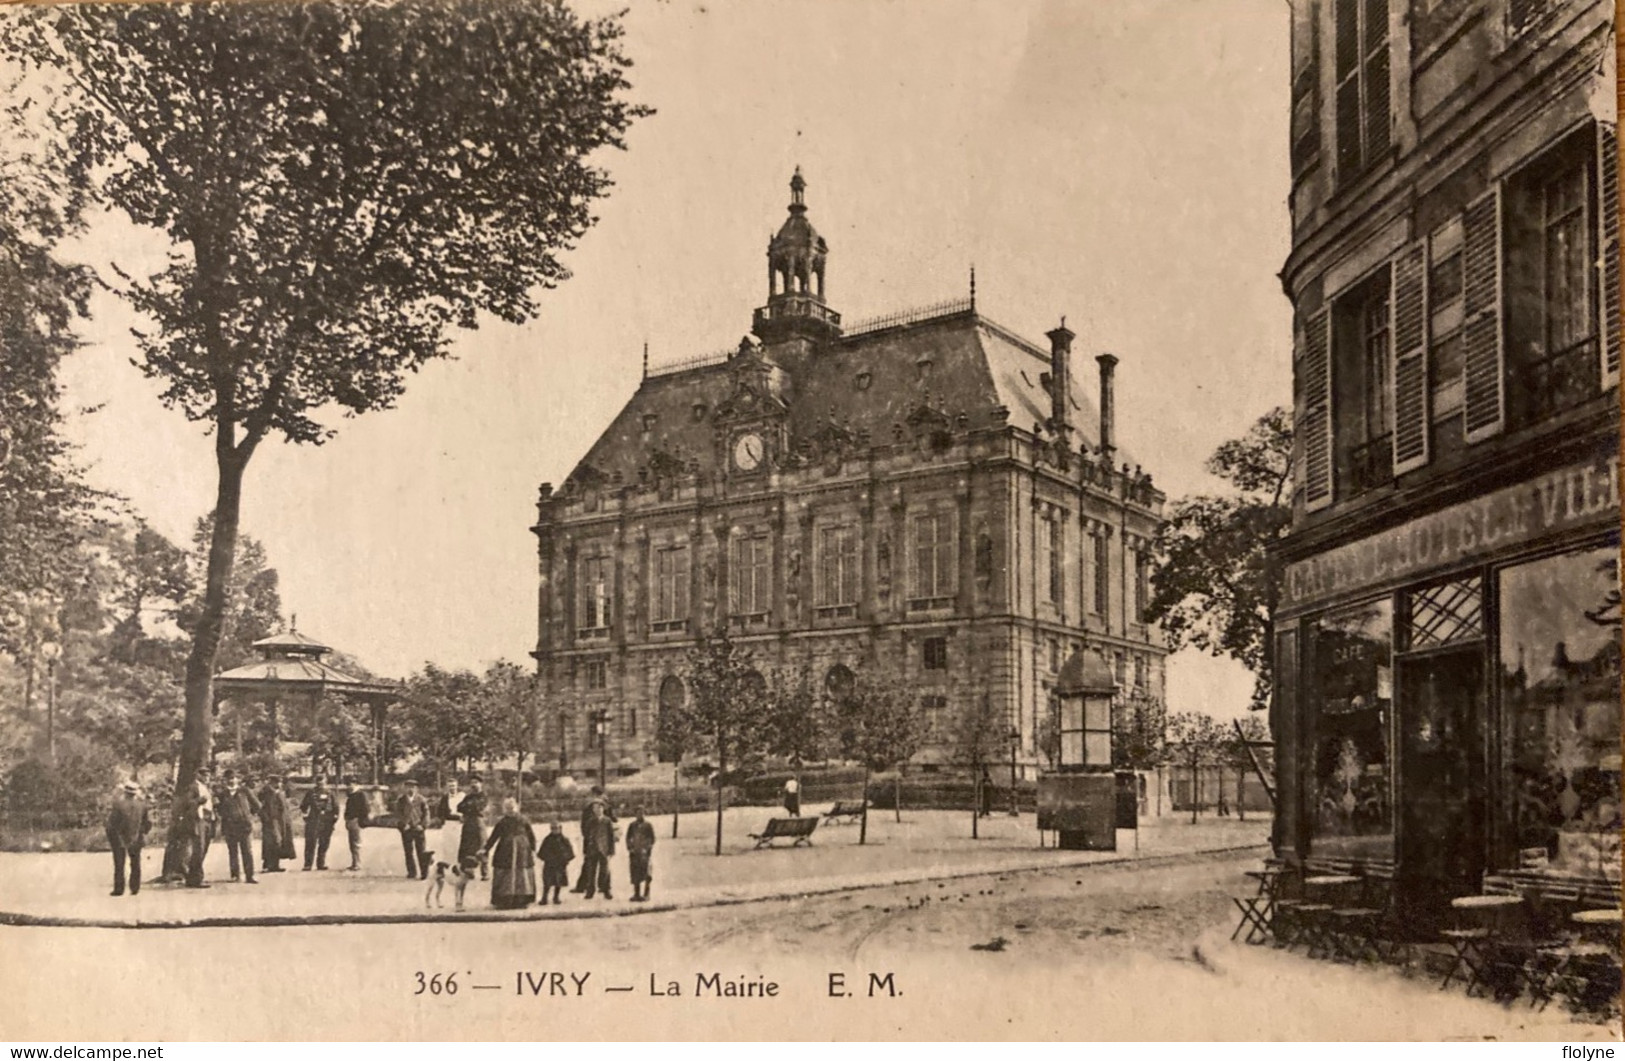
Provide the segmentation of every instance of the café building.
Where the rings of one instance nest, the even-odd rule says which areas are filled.
[[[1616,894],[1620,872],[1619,319],[1617,144],[1605,58],[1614,45],[1605,4],[1523,5],[1489,0],[1436,5],[1418,19],[1383,19],[1387,4],[1294,4],[1293,249],[1281,276],[1295,311],[1296,492],[1292,526],[1277,554],[1283,574],[1274,632],[1275,690],[1272,714],[1281,772],[1275,844],[1293,857],[1341,860],[1393,876],[1397,897],[1420,929],[1437,925],[1451,897],[1479,892],[1487,875],[1512,874]]]

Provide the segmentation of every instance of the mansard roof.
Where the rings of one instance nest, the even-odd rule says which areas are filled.
[[[1031,431],[1049,420],[1051,401],[1042,376],[1050,370],[1050,354],[966,306],[931,318],[877,327],[825,343],[795,361],[779,361],[789,449],[792,453],[837,433],[863,447],[893,443],[922,419],[944,418],[949,431],[1010,427]],[[649,374],[569,477],[582,486],[606,483],[637,484],[642,473],[664,475],[685,467],[689,474],[721,474],[714,414],[734,396],[733,358],[718,357]],[[1092,363],[1075,353],[1071,373],[1072,439],[1094,453],[1099,439],[1099,411],[1084,389],[1097,379]],[[1134,462],[1120,447],[1113,463]]]

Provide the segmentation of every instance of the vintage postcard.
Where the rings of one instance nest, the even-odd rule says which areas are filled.
[[[1619,1040],[1621,813],[1618,140],[1613,7],[1602,0],[636,0],[276,0],[0,6],[0,1011],[0,1039],[31,1042],[673,1039]]]

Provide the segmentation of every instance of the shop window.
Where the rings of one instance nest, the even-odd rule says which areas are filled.
[[[1305,810],[1310,823],[1310,851],[1315,854],[1388,861],[1394,857],[1390,727],[1393,692],[1392,605],[1386,598],[1323,616],[1315,624],[1313,671],[1309,695],[1312,765]]]
[[[1432,648],[1484,636],[1482,578],[1474,576],[1442,583],[1410,594],[1406,644],[1409,651]]]
[[[1502,818],[1508,821],[1514,850],[1501,853],[1504,868],[1542,868],[1619,881],[1621,819],[1620,607],[1617,545],[1543,559],[1500,572],[1500,675],[1503,725],[1503,791],[1508,795]]]

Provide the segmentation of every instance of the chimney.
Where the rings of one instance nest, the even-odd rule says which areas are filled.
[[[1052,409],[1050,427],[1060,438],[1063,445],[1067,445],[1071,426],[1070,391],[1070,365],[1071,343],[1075,336],[1067,327],[1063,316],[1059,327],[1047,333],[1051,346],[1050,388]]]
[[[1100,447],[1102,456],[1109,468],[1115,452],[1115,426],[1114,371],[1119,359],[1109,353],[1103,353],[1096,357],[1099,368],[1100,392]]]

